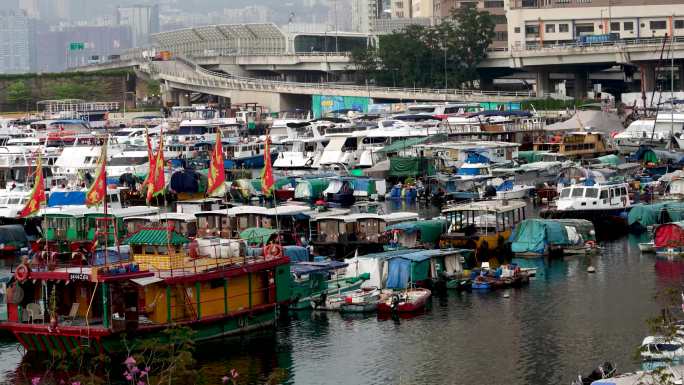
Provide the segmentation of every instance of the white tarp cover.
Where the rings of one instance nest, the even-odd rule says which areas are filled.
[[[584,130],[589,127],[593,131],[597,131],[605,133],[609,133],[613,131],[622,131],[624,128],[623,123],[616,113],[593,110],[579,110],[570,118],[568,120],[552,124],[546,126],[544,130],[551,131],[571,131]]]
[[[334,194],[339,192],[342,187],[343,183],[341,180],[334,179],[332,180],[331,180],[328,186],[323,192],[324,196],[328,194]]]
[[[348,264],[346,271],[346,276],[357,276],[364,273],[370,273],[370,279],[366,281],[362,284],[362,288],[374,287],[383,288],[386,280],[387,272],[386,260],[382,258],[373,258],[356,257],[349,259],[345,259],[344,263]]]

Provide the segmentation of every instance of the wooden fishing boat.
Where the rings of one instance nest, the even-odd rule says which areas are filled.
[[[419,311],[424,309],[427,302],[431,295],[431,291],[423,288],[413,288],[390,295],[387,299],[378,303],[377,311],[381,313],[390,313],[394,312],[399,313],[409,313]]]
[[[106,354],[123,350],[122,337],[125,332],[128,341],[138,341],[145,338],[162,336],[165,330],[175,326],[187,326],[195,330],[194,339],[199,341],[246,332],[274,325],[278,306],[288,303],[290,299],[289,259],[281,255],[252,256],[248,255],[226,258],[188,257],[187,249],[190,239],[167,229],[142,229],[124,241],[131,253],[117,253],[113,250],[104,253],[103,261],[92,260],[85,264],[52,264],[48,261],[25,261],[13,270],[14,276],[7,285],[10,293],[6,297],[9,320],[0,323],[0,328],[11,331],[27,351],[70,353],[86,350]],[[97,235],[106,240],[108,229]]]
[[[529,283],[529,275],[521,271],[521,269],[514,265],[503,265],[494,272],[488,269],[482,269],[479,273],[473,272],[476,276],[472,278],[471,288],[474,290],[492,290],[513,287],[519,287]]]

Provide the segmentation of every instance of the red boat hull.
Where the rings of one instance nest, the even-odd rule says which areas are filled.
[[[294,189],[290,190],[291,189],[282,189],[278,190],[275,190],[275,196],[277,200],[284,201],[294,199],[295,192]]]
[[[383,301],[378,304],[378,312],[383,313],[390,313],[394,312],[399,313],[408,313],[420,311],[424,308],[427,302],[431,295],[430,291],[426,289],[421,289],[422,292],[420,296],[410,301],[404,302],[400,302],[394,309],[391,305],[391,301]]]

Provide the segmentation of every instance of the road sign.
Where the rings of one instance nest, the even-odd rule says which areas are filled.
[[[70,51],[83,50],[85,49],[85,43],[83,42],[71,42],[69,45],[69,49]]]

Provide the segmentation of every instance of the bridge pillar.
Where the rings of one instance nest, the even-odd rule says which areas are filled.
[[[587,94],[587,73],[582,70],[575,72],[574,77],[575,81],[574,82],[574,97],[577,99],[581,99],[586,98]]]
[[[541,69],[537,71],[536,78],[536,92],[538,97],[542,97],[546,94],[552,92],[551,88],[550,75],[550,71],[546,70],[541,70]]]
[[[679,90],[682,91],[684,91],[684,62],[680,62],[680,63],[678,67]]]
[[[653,91],[656,87],[656,63],[641,63],[640,66],[641,75],[642,83],[641,88],[645,91]]]
[[[177,101],[178,99],[177,105],[180,106],[188,106],[190,105],[189,98],[189,94],[186,92],[182,91],[178,91],[177,96]]]

